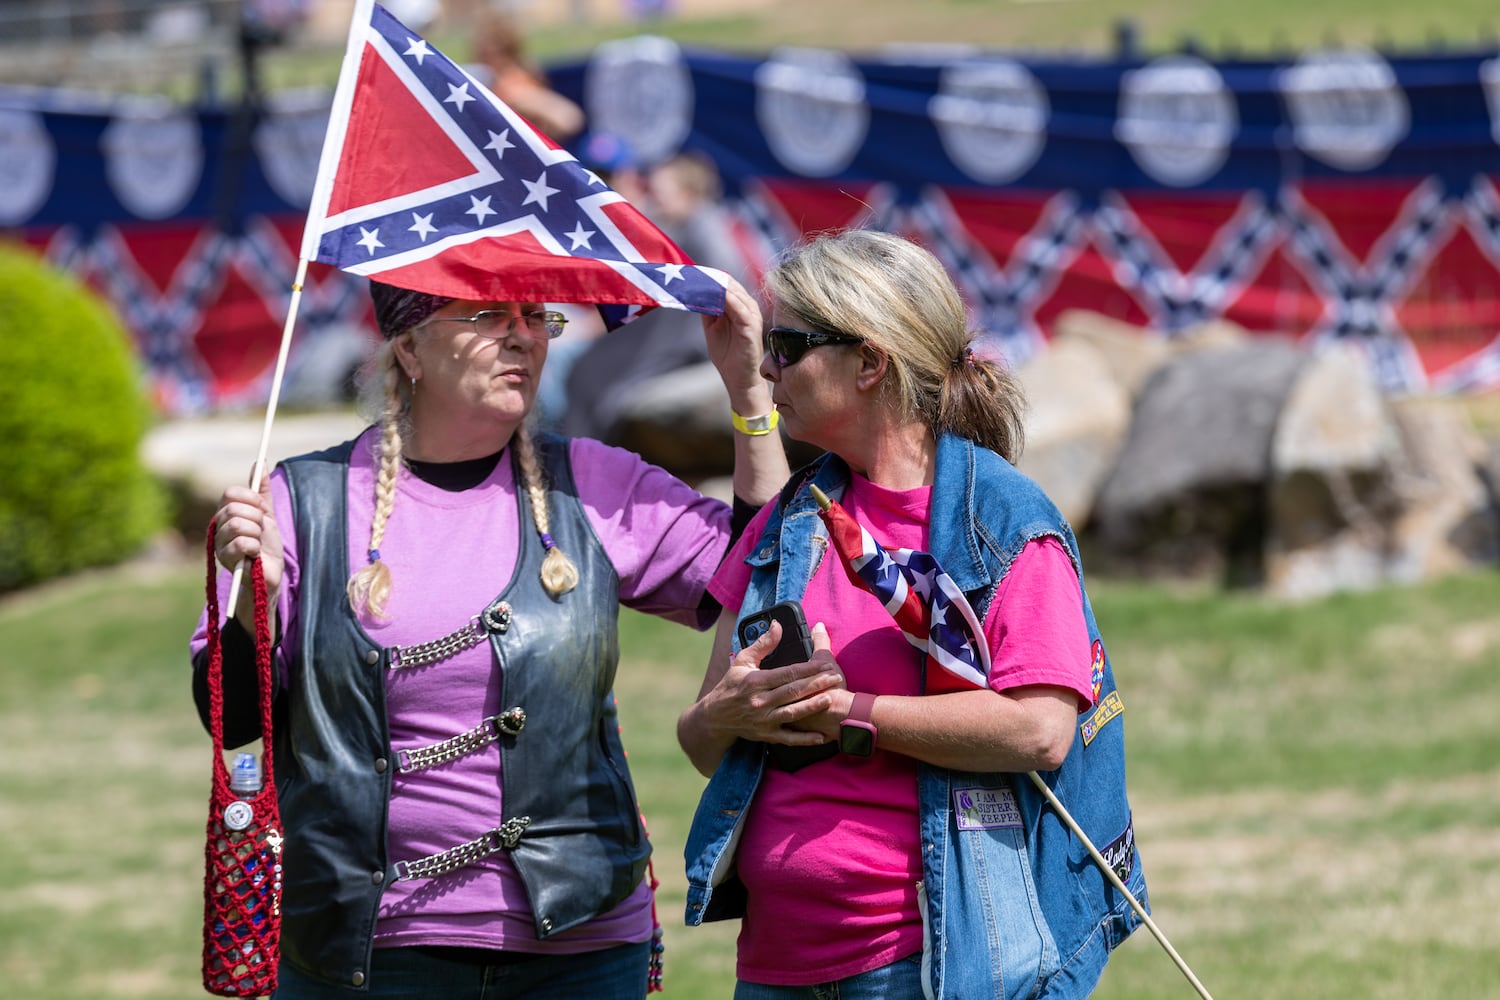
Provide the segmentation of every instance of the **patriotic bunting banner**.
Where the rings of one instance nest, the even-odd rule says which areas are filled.
[[[1469,393],[1500,389],[1500,49],[1417,52],[1312,50],[1261,58],[1211,60],[1190,54],[1101,56],[893,47],[862,55],[795,48],[759,54],[712,52],[645,37],[611,41],[548,73],[552,85],[584,106],[591,130],[620,134],[644,164],[692,151],[715,162],[750,274],[806,234],[849,225],[899,231],[930,247],[951,271],[990,347],[1018,366],[1046,348],[1062,314],[1077,308],[1105,314],[1163,337],[1218,319],[1312,347],[1352,345],[1364,351],[1389,392]],[[287,376],[316,372],[352,333],[371,338],[364,275],[454,292],[497,274],[537,282],[522,298],[599,300],[614,288],[614,321],[659,303],[716,308],[718,280],[675,256],[616,199],[434,48],[370,3],[355,20],[342,90],[273,92],[255,109],[0,87],[0,226],[97,288],[129,327],[165,414],[254,406],[265,400],[292,278],[304,245],[312,257]]]
[[[986,689],[991,660],[980,622],[961,590],[931,554],[911,549],[886,549],[839,504],[812,487],[820,505],[820,515],[829,529],[831,542],[854,583],[873,594],[881,602],[911,644],[926,653],[926,694]]]
[[[302,256],[394,285],[462,299],[589,303],[611,306],[605,317],[614,326],[651,307],[661,306],[722,315],[727,278],[721,271],[697,266],[630,203],[508,107],[479,82],[377,4],[364,0],[356,4],[347,52],[333,104],[302,247]]]

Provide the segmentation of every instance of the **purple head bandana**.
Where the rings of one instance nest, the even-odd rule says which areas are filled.
[[[409,290],[371,280],[370,291],[378,327],[385,339],[389,340],[419,323],[455,299],[427,293]]]

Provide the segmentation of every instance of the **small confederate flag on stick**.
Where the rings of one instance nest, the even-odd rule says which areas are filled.
[[[987,688],[990,656],[979,620],[961,590],[931,554],[909,549],[886,550],[843,507],[812,485],[811,490],[820,507],[820,515],[829,529],[832,544],[853,581],[879,598],[911,644],[926,653],[926,693],[931,694]]]
[[[371,0],[357,2],[304,235],[302,256],[393,285],[461,299],[598,303],[612,327],[656,305],[722,315],[727,278],[721,271],[697,266],[632,205],[487,90],[484,86]]]

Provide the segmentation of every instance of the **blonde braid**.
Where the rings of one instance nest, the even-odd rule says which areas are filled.
[[[375,505],[371,526],[368,563],[350,577],[346,585],[346,594],[356,614],[366,612],[377,618],[383,617],[392,586],[390,567],[380,558],[379,549],[393,506],[402,453],[401,423],[403,415],[410,404],[409,395],[403,398],[401,370],[392,352],[388,350],[383,375],[380,452],[375,489]]]
[[[549,594],[555,598],[575,588],[579,581],[578,570],[569,557],[555,544],[550,535],[550,517],[547,505],[545,484],[537,455],[536,445],[527,427],[523,426],[517,429],[514,441],[516,446],[522,481],[519,485],[524,488],[528,496],[534,520],[546,551],[540,574],[541,582]]]

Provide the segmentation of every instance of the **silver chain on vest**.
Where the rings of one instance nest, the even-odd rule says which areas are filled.
[[[501,826],[459,846],[415,860],[398,862],[394,865],[398,882],[440,876],[469,865],[489,855],[514,848],[531,821],[529,815],[506,820]]]
[[[404,774],[443,764],[475,752],[505,736],[517,736],[526,724],[526,712],[518,705],[498,715],[487,717],[477,726],[456,736],[422,748],[400,750],[397,755],[399,770]]]
[[[390,647],[389,669],[415,668],[428,665],[451,657],[482,642],[491,631],[502,634],[508,630],[513,616],[511,606],[503,600],[487,608],[458,629],[437,639],[422,643],[405,646]]]

